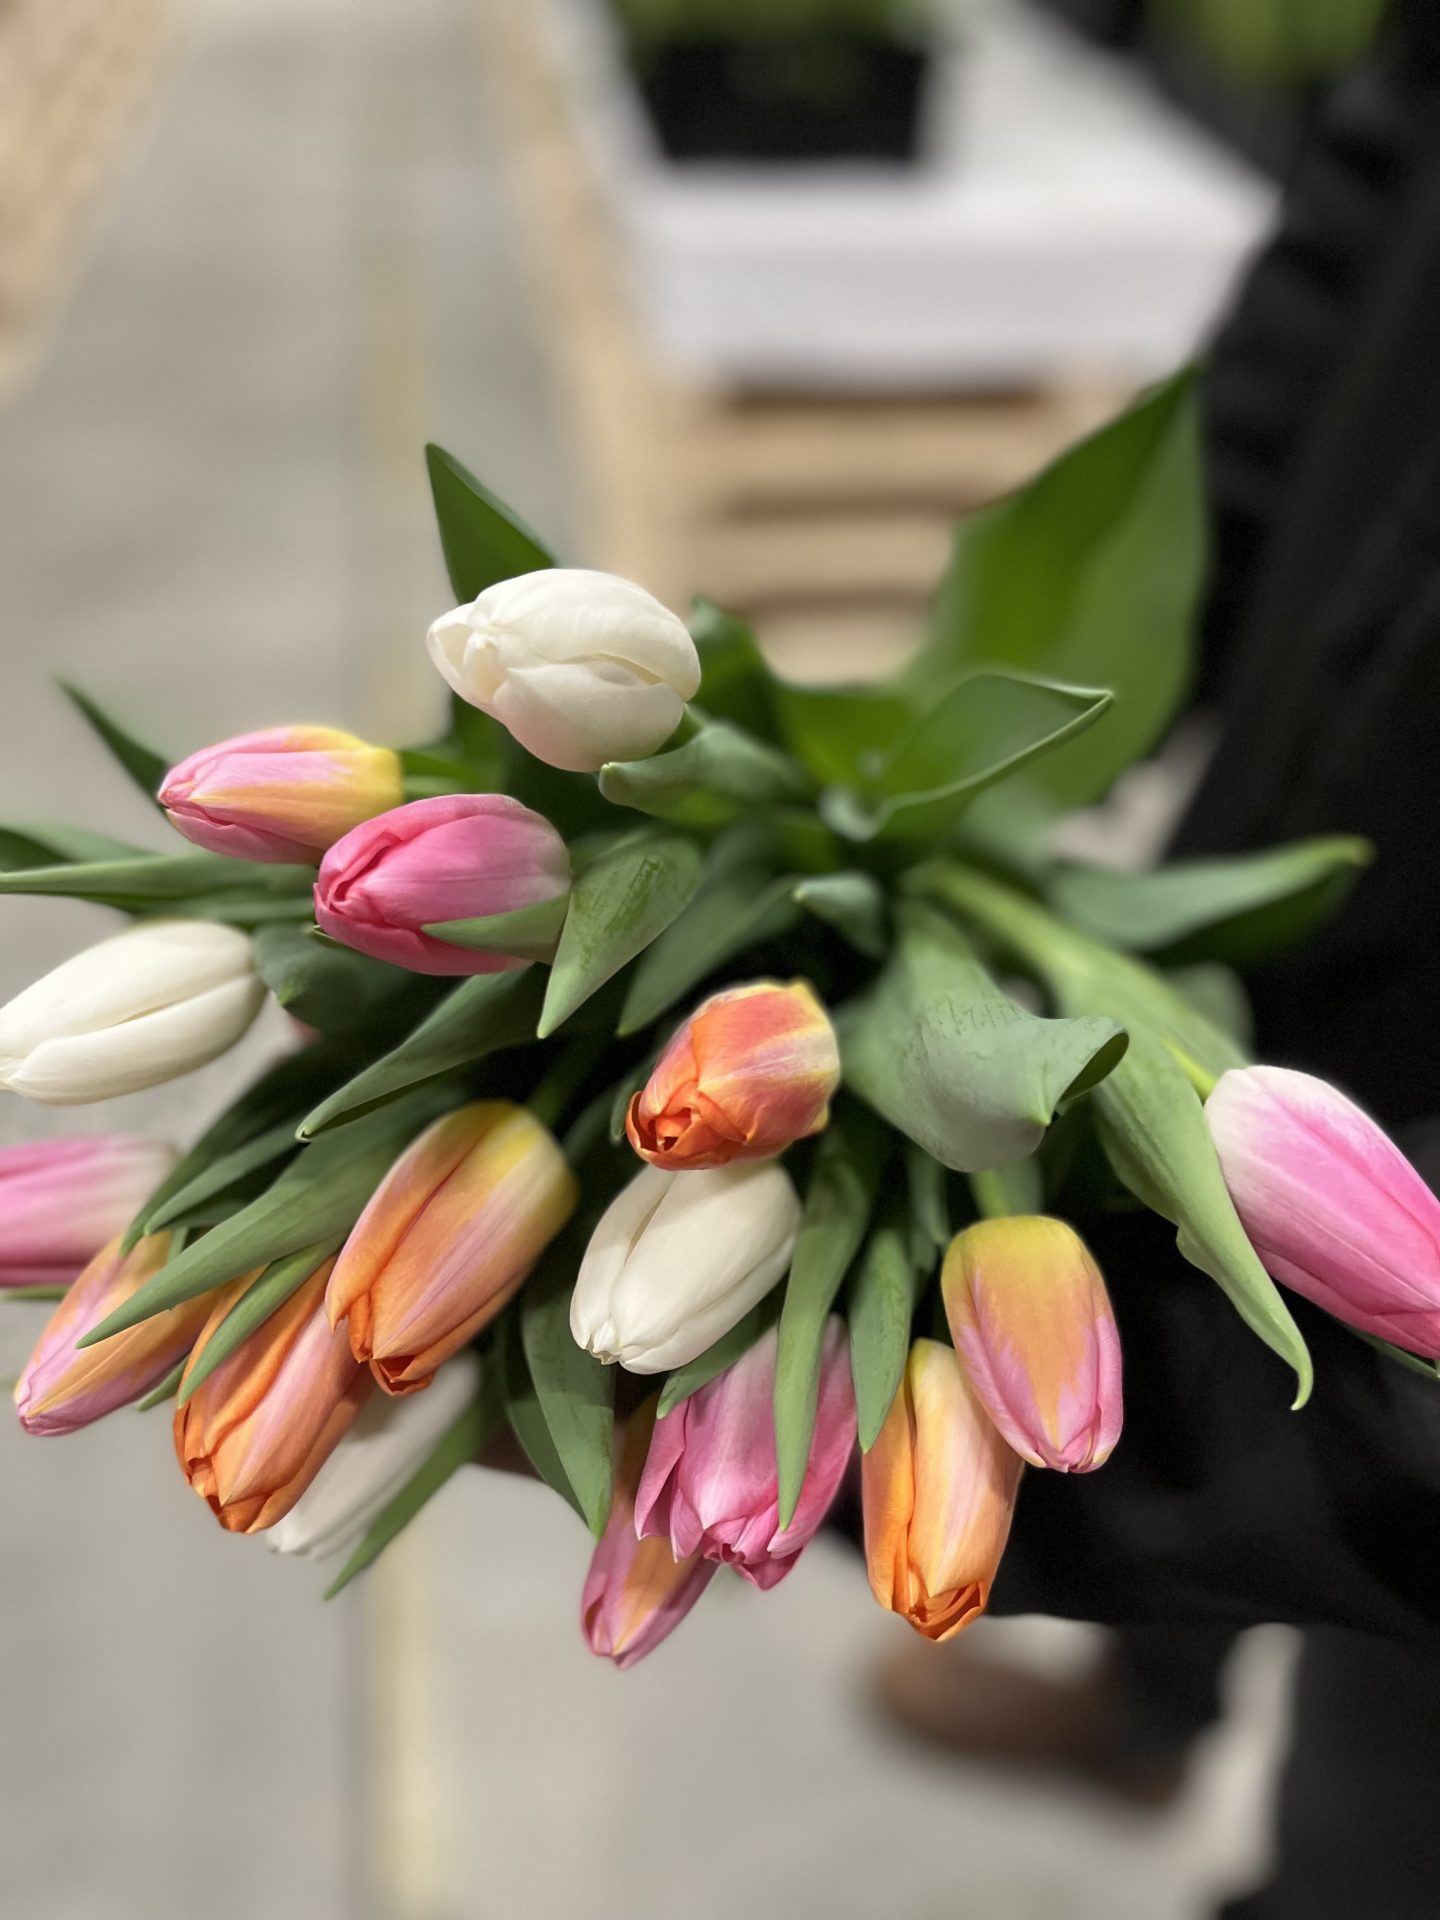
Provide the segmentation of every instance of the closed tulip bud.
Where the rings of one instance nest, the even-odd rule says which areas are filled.
[[[574,1210],[578,1184],[553,1136],[528,1110],[503,1101],[484,1101],[456,1110],[427,1129],[392,1167],[362,1214],[337,1260],[326,1300],[332,1326],[346,1325],[353,1354],[389,1394],[407,1394],[428,1386],[437,1368],[498,1314]]]
[[[633,1413],[617,1434],[614,1498],[604,1533],[595,1550],[582,1594],[581,1625],[589,1648],[623,1670],[635,1664],[668,1637],[695,1604],[717,1570],[715,1564],[695,1554],[677,1562],[667,1539],[636,1537],[635,1500],[655,1419],[657,1401],[653,1398]]]
[[[635,1152],[656,1167],[695,1170],[721,1166],[735,1161],[770,1157],[824,1128],[841,1069],[836,1039],[825,1010],[807,984],[762,981],[720,992],[704,1002],[671,1039],[643,1088],[630,1102],[625,1129]]]
[[[370,1376],[355,1363],[344,1335],[332,1329],[324,1310],[324,1295],[333,1262],[325,1263],[207,1377],[174,1416],[174,1442],[180,1465],[192,1488],[206,1499],[226,1531],[252,1533],[271,1527],[295,1506],[342,1438],[371,1390]],[[186,1370],[187,1377],[210,1339],[250,1282],[242,1278],[219,1290]]]
[[[271,729],[239,736],[191,754],[168,773],[157,797],[173,825],[191,842],[216,853],[261,862],[314,864],[337,839],[363,821],[400,804],[405,796],[399,755],[388,749],[375,747],[346,732],[330,728],[298,726]]]
[[[14,1390],[20,1422],[32,1435],[68,1434],[154,1389],[189,1351],[208,1316],[208,1299],[188,1302],[150,1318],[96,1346],[77,1351],[76,1343],[103,1319],[121,1306],[167,1262],[171,1237],[164,1233],[145,1237],[122,1259],[118,1237],[90,1262],[58,1304]]]
[[[470,949],[425,933],[426,925],[495,915],[566,900],[571,884],[566,844],[547,820],[504,794],[456,794],[415,801],[352,829],[328,851],[321,864],[315,891],[316,918],[323,932],[363,953],[419,973],[437,975],[489,974],[526,964],[513,954]]]
[[[844,1322],[832,1316],[825,1331],[816,1419],[800,1500],[790,1526],[779,1529],[773,1406],[778,1336],[773,1328],[735,1363],[657,1422],[636,1500],[635,1519],[639,1535],[666,1537],[677,1561],[699,1552],[708,1560],[733,1566],[752,1585],[768,1591],[792,1569],[800,1552],[817,1530],[836,1496],[856,1443],[856,1415]]]
[[[872,1591],[882,1606],[903,1616],[923,1635],[938,1642],[954,1636],[984,1611],[1010,1528],[1022,1463],[988,1418],[950,1347],[922,1339],[912,1346],[904,1378],[876,1444],[862,1459],[862,1493],[866,1560]]]
[[[310,1558],[326,1558],[349,1550],[361,1538],[375,1516],[423,1464],[448,1429],[474,1399],[479,1387],[480,1363],[474,1352],[459,1353],[437,1373],[430,1392],[399,1400],[380,1394],[371,1394],[300,1500],[265,1535],[272,1551]]]
[[[173,1150],[160,1142],[119,1134],[60,1139],[0,1149],[0,1287],[68,1284],[125,1227],[176,1163]]]
[[[769,1292],[789,1266],[802,1209],[792,1182],[780,1164],[767,1162],[678,1175],[647,1166],[616,1197],[598,1223],[583,1258],[572,1298],[571,1331],[577,1343],[606,1363],[619,1362],[632,1372],[649,1375],[683,1365],[711,1346]]]
[[[957,1234],[946,1255],[941,1285],[952,1336],[974,1391],[1009,1445],[1031,1465],[1080,1473],[1102,1465],[1114,1448],[1122,1425],[1121,1358],[1118,1334],[1103,1277],[1080,1237],[1066,1223],[1038,1215],[984,1220]]]
[[[1429,1358],[1440,1358],[1440,1202],[1378,1125],[1345,1096],[1318,1078],[1286,1069],[1254,1067],[1226,1072],[1211,1094],[1204,1111],[1232,1200],[1259,1258],[1275,1278],[1348,1324]]]
[[[443,616],[430,627],[427,646],[434,664],[456,695],[497,719],[526,750],[551,766],[595,773],[608,762],[652,755],[673,732],[700,683],[699,655],[683,622],[640,586],[608,573],[579,569],[544,569],[493,584],[472,603]]]
[[[69,959],[0,1009],[0,1085],[43,1104],[83,1104],[122,1095],[172,1080],[210,1062],[233,1046],[251,1025],[265,997],[247,937],[234,928],[202,919],[142,922]]]

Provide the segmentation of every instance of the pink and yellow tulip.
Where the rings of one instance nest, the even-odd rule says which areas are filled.
[[[527,1277],[536,1260],[569,1219],[578,1198],[577,1183],[552,1135],[529,1111],[504,1101],[485,1101],[462,1108],[429,1127],[391,1168],[358,1221],[335,1264],[325,1303],[332,1327],[345,1327],[355,1360],[369,1367],[385,1392],[400,1395],[426,1387],[437,1368],[497,1315]]]
[[[666,1539],[636,1537],[635,1500],[655,1421],[657,1400],[654,1396],[632,1414],[618,1434],[614,1500],[604,1533],[594,1552],[582,1595],[581,1628],[592,1652],[610,1659],[622,1670],[635,1664],[663,1641],[695,1605],[716,1571],[716,1565],[697,1554],[677,1561]]]
[[[827,1013],[807,983],[759,981],[720,992],[705,1001],[670,1040],[643,1089],[631,1100],[625,1126],[634,1151],[653,1165],[677,1171],[713,1168],[735,1161],[770,1157],[825,1127],[840,1071],[837,1043]]]
[[[876,1443],[862,1461],[862,1488],[866,1558],[871,1590],[882,1606],[905,1617],[925,1637],[940,1642],[958,1633],[984,1611],[1008,1536],[1022,1464],[981,1407],[953,1350],[940,1343],[921,1339],[912,1347],[900,1389]]]
[[[111,1134],[66,1138],[0,1149],[0,1217],[5,1222],[0,1240],[0,1288],[70,1283],[111,1240],[126,1229],[144,1202],[175,1166],[175,1153],[165,1144],[136,1136]]]
[[[1104,1463],[1118,1440],[1122,1422],[1121,1355],[1118,1334],[1103,1277],[1080,1237],[1066,1223],[1040,1215],[982,1220],[957,1235],[946,1254],[941,1286],[954,1344],[976,1395],[1009,1445],[1030,1464],[1065,1472],[1086,1472]]]
[[[193,1489],[207,1500],[225,1530],[250,1534],[272,1526],[296,1504],[344,1434],[372,1388],[369,1376],[353,1359],[344,1335],[332,1329],[323,1306],[332,1263],[327,1262],[207,1377],[174,1416],[174,1442],[182,1470]],[[220,1289],[185,1372],[187,1378],[205,1346],[250,1283],[247,1276]]]
[[[773,1413],[777,1334],[773,1328],[733,1365],[657,1421],[635,1503],[636,1528],[642,1537],[666,1537],[677,1561],[698,1553],[708,1560],[730,1565],[756,1588],[770,1589],[793,1568],[800,1552],[818,1529],[836,1496],[856,1442],[856,1416],[844,1323],[832,1316],[826,1327],[815,1429],[799,1504],[789,1527],[779,1528]]]
[[[557,925],[570,889],[569,856],[563,840],[546,819],[504,794],[450,794],[411,802],[347,832],[323,857],[315,889],[315,915],[323,932],[361,952],[423,974],[453,976],[502,972],[527,963],[512,953],[466,948],[424,932],[426,925],[505,914],[542,905],[557,905]]]
[[[1345,1096],[1319,1078],[1290,1070],[1262,1066],[1233,1070],[1221,1076],[1205,1107],[1207,1121],[1236,1210],[1261,1260],[1276,1279],[1351,1325],[1426,1357],[1440,1358],[1440,1202],[1378,1125]]]
[[[172,824],[188,839],[209,851],[260,862],[314,864],[336,840],[365,820],[400,804],[405,794],[399,756],[340,730],[313,725],[263,730],[229,739],[188,756],[167,774],[158,797]]]
[[[91,1261],[56,1308],[15,1388],[14,1399],[22,1426],[33,1435],[59,1435],[77,1430],[155,1388],[190,1350],[209,1314],[209,1298],[188,1302],[150,1318],[100,1344],[77,1351],[76,1342],[129,1299],[167,1263],[171,1236],[164,1233],[145,1237],[122,1259],[118,1237]]]

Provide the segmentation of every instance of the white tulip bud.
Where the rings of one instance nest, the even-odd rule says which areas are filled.
[[[396,1398],[377,1393],[370,1396],[299,1501],[264,1536],[273,1551],[320,1560],[347,1551],[357,1543],[378,1513],[419,1467],[477,1394],[480,1376],[479,1357],[468,1348],[443,1365],[425,1392]]]
[[[427,643],[432,660],[454,692],[504,725],[518,742],[540,760],[565,770],[595,772],[608,762],[643,758],[655,752],[674,730],[700,685],[699,656],[684,623],[642,587],[609,573],[580,569],[543,569],[493,584],[472,603],[445,615],[430,627]]]
[[[144,921],[69,959],[0,1009],[0,1085],[45,1105],[73,1105],[103,1100],[166,1082],[208,1063],[235,1044],[250,1026],[264,999],[266,990],[255,971],[249,938],[231,926],[199,920]]]
[[[583,1257],[572,1300],[571,1331],[578,1344],[606,1363],[619,1361],[631,1372],[649,1375],[683,1365],[710,1347],[768,1293],[788,1268],[802,1211],[790,1176],[778,1162],[733,1163],[713,1170],[676,1172],[647,1167],[616,1197],[599,1222]]]

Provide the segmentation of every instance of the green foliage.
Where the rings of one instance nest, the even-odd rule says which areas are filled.
[[[689,903],[700,877],[702,857],[698,843],[680,833],[646,830],[611,844],[577,876],[547,985],[538,1031],[542,1038],[552,1033],[599,988],[666,931]]]
[[[1152,0],[1158,17],[1193,40],[1216,64],[1240,80],[1265,87],[1293,87],[1332,77],[1360,59],[1373,43],[1387,11],[1388,0]]]
[[[851,1362],[861,1448],[868,1453],[879,1435],[904,1375],[915,1305],[929,1269],[916,1263],[914,1245],[902,1216],[890,1218],[872,1233],[857,1270],[848,1305]]]

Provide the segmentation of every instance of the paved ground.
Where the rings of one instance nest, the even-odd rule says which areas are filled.
[[[864,1672],[900,1631],[871,1608],[857,1566],[827,1543],[772,1597],[719,1589],[653,1664],[621,1679],[582,1653],[573,1626],[587,1548],[569,1514],[537,1490],[473,1475],[453,1484],[364,1589],[324,1609],[316,1575],[221,1534],[176,1478],[162,1414],[122,1414],[91,1433],[43,1445],[0,1425],[6,1528],[0,1563],[0,1906],[19,1920],[360,1920],[720,1920],[741,1908],[759,1920],[941,1920],[1200,1920],[1210,1890],[1254,1861],[1287,1642],[1255,1637],[1236,1666],[1237,1713],[1178,1812],[1155,1823],[927,1761],[875,1732],[863,1709]],[[114,194],[46,363],[0,419],[0,814],[60,813],[144,834],[144,811],[100,765],[50,691],[49,675],[70,672],[177,750],[266,719],[328,717],[401,736],[425,727],[436,696],[418,641],[443,595],[418,472],[419,441],[440,434],[544,525],[564,528],[564,456],[532,345],[486,136],[485,75],[477,73],[463,0],[196,0],[152,124]],[[5,908],[0,991],[7,993],[102,928],[91,909],[25,903]],[[233,1063],[84,1124],[142,1124],[186,1135],[234,1077]],[[1073,1634],[1003,1628],[1036,1657],[1076,1658]],[[0,1103],[0,1139],[55,1121]],[[24,1345],[26,1308],[0,1307],[0,1341]]]

